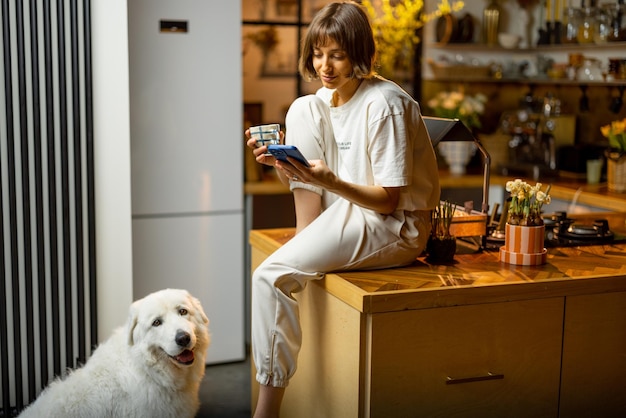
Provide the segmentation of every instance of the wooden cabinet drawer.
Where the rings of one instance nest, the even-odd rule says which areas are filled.
[[[597,417],[609,418],[614,417],[626,417],[626,385],[624,379],[626,375],[626,328],[623,323],[626,316],[626,292],[566,297],[564,336],[563,361],[560,418]]]
[[[563,297],[539,300],[429,309],[372,315],[368,331],[370,335],[369,357],[371,370],[365,372],[366,390],[371,400],[370,417],[481,417],[557,417],[558,405],[563,316]]]

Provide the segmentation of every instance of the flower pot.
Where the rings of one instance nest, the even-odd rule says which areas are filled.
[[[453,260],[456,250],[456,237],[441,238],[437,238],[430,236],[426,247],[427,255],[426,260],[431,263],[436,264],[448,263]]]
[[[545,225],[537,226],[525,226],[511,225],[507,223],[505,230],[505,245],[500,248],[500,261],[510,264],[519,265],[537,265],[544,264],[546,260],[547,251],[544,247],[545,231]]]
[[[622,193],[626,192],[626,155],[623,155],[617,158],[613,158],[609,157],[607,160],[607,174],[608,190],[610,191]]]

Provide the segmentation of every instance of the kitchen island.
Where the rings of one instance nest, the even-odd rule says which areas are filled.
[[[430,265],[421,256],[409,267],[372,271],[355,271],[329,274],[322,280],[310,283],[299,295],[303,340],[298,370],[285,395],[282,416],[303,418],[400,417],[625,417],[626,410],[626,243],[583,247],[550,248],[546,264],[539,266],[516,266],[499,263],[497,251],[459,252],[451,265]],[[251,230],[252,269],[293,236],[294,229]],[[257,387],[253,373],[253,406]]]

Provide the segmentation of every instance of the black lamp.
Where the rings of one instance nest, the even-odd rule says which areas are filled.
[[[440,141],[461,141],[474,142],[483,156],[484,164],[483,193],[482,207],[481,211],[487,214],[489,207],[488,199],[489,191],[490,165],[490,156],[478,139],[476,139],[469,129],[458,119],[451,119],[435,117],[423,116],[424,121],[432,143],[435,147]]]

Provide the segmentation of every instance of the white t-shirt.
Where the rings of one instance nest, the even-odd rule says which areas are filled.
[[[395,83],[379,77],[364,79],[352,98],[346,103],[338,107],[331,106],[334,91],[323,87],[317,91],[316,95],[329,105],[332,125],[339,153],[339,166],[337,175],[347,181],[358,184],[391,187],[402,187],[400,199],[397,211],[431,210],[439,203],[440,192],[436,157],[420,112],[419,104]]]

